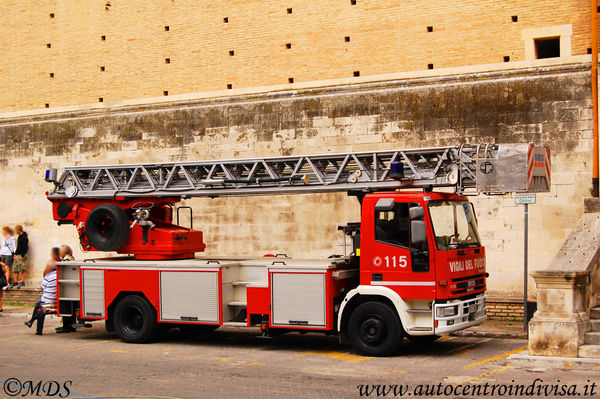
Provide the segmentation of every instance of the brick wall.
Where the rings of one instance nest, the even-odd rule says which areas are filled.
[[[0,58],[0,112],[93,103],[169,95],[227,89],[229,83],[235,88],[288,84],[291,77],[294,83],[352,77],[356,71],[362,76],[428,69],[430,63],[434,69],[501,62],[508,56],[510,62],[525,60],[525,45],[521,34],[525,29],[564,25],[572,26],[572,55],[586,54],[590,46],[589,3],[583,0],[463,0],[455,2],[368,0],[329,0],[308,2],[303,0],[199,1],[119,1],[97,0],[82,2],[71,0],[54,0],[41,2],[30,0],[12,0],[0,4],[3,23],[0,27],[0,53],[8,55]]]
[[[488,320],[509,320],[516,321],[523,320],[523,302],[516,299],[488,298],[486,301]]]
[[[10,288],[4,291],[4,302],[7,303],[30,305],[37,303],[40,299],[41,295],[41,289],[37,288],[30,288],[22,287],[24,288],[14,289]]]

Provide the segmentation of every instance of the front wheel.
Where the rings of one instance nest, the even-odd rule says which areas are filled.
[[[114,327],[120,339],[129,343],[144,343],[153,341],[156,337],[159,329],[155,310],[147,300],[137,295],[131,295],[122,299],[116,307],[113,321]]]
[[[402,330],[401,323],[395,311],[389,306],[380,302],[367,302],[358,306],[353,312],[350,317],[348,325],[348,336],[355,349],[363,354],[371,356],[388,356],[394,353],[397,349],[402,340]]]

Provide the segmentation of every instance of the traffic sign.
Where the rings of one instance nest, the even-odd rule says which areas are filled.
[[[516,204],[535,204],[536,202],[536,193],[516,193],[515,200]]]

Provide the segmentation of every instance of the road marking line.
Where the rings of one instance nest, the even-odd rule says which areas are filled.
[[[267,365],[264,362],[254,361],[253,362],[248,364],[250,366],[256,365],[260,365],[262,366]]]
[[[108,352],[119,353],[126,353],[130,352],[127,350],[113,349],[111,350],[107,350]]]
[[[314,355],[323,356],[335,360],[340,360],[349,363],[355,363],[364,361],[372,357],[361,356],[355,355],[348,353],[334,351],[322,350],[308,352],[294,356],[295,358],[306,357],[304,356]]]
[[[505,371],[511,368],[510,366],[504,366],[498,369],[495,369],[491,371],[486,373],[482,373],[479,377],[475,377],[469,380],[469,383],[471,383],[479,380],[485,378],[489,377],[491,375]]]
[[[463,367],[463,369],[468,369],[472,367],[478,366],[486,363],[504,358],[512,354],[520,352],[528,348],[526,346],[512,351],[507,352],[503,354],[492,357],[472,364]]]
[[[397,373],[406,374],[406,371],[404,370],[400,370],[395,369],[391,370],[393,373]]]

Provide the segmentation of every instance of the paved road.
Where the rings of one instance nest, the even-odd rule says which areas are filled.
[[[56,334],[57,318],[48,319],[45,336],[37,336],[23,325],[23,317],[2,315],[0,319],[0,380],[4,382],[13,377],[23,381],[73,381],[69,387],[70,397],[205,398],[238,397],[263,398],[360,398],[359,385],[368,384],[408,384],[411,390],[422,384],[480,385],[517,382],[526,385],[539,378],[552,383],[579,383],[581,391],[586,381],[600,383],[600,374],[580,371],[519,370],[506,367],[504,360],[507,355],[527,346],[524,340],[452,337],[428,345],[406,344],[397,356],[386,358],[371,358],[356,355],[349,346],[338,344],[337,337],[328,337],[318,334],[290,334],[267,340],[256,338],[256,330],[226,329],[196,338],[183,338],[174,330],[161,342],[143,345],[124,344],[113,335],[107,334],[100,323],[89,329],[70,334]],[[441,394],[428,397],[471,397],[457,392],[445,395]],[[0,387],[0,398],[5,394]]]

